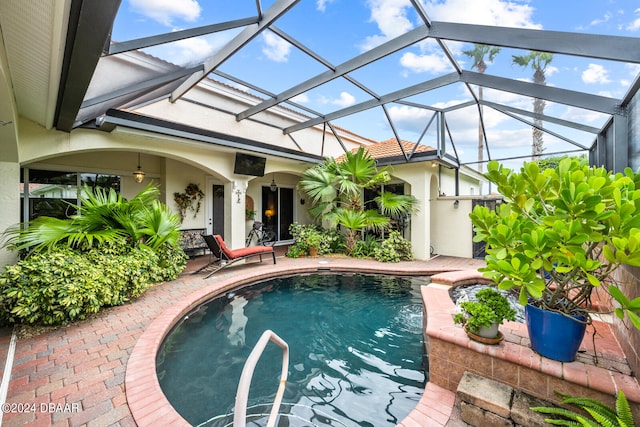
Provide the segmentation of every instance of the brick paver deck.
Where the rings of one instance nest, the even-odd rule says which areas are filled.
[[[345,269],[364,272],[386,272],[394,274],[412,274],[429,275],[466,269],[461,278],[482,265],[483,261],[449,257],[436,257],[428,261],[403,262],[394,264],[343,258],[306,258],[294,260],[280,256],[275,266],[267,261],[261,264],[252,263],[223,270],[207,280],[203,280],[203,275],[188,274],[204,262],[207,256],[191,261],[183,275],[175,281],[156,285],[130,304],[106,309],[94,318],[17,341],[16,349],[2,422],[3,426],[136,426],[131,408],[136,407],[136,420],[156,426],[175,425],[169,416],[174,411],[170,408],[156,406],[157,396],[140,394],[148,391],[147,385],[155,381],[155,366],[145,366],[153,374],[136,377],[142,370],[127,365],[136,344],[145,342],[151,334],[145,332],[166,320],[175,318],[171,312],[179,302],[199,294],[207,295],[219,285],[276,272],[284,274],[288,270]],[[454,403],[454,393],[429,382],[417,408],[399,424],[404,427],[431,426],[444,426],[449,419]],[[0,331],[0,369],[4,369],[11,330]],[[449,273],[448,277],[455,281],[460,279],[456,273]],[[161,338],[152,344],[143,344],[157,347]],[[145,354],[138,345],[136,353]],[[128,389],[125,394],[125,376]],[[439,282],[446,283],[446,276]]]
[[[223,270],[208,280],[203,280],[202,275],[183,274],[179,279],[153,287],[132,303],[104,310],[94,318],[17,341],[15,355],[2,422],[3,426],[136,426],[129,408],[125,391],[125,375],[129,358],[136,343],[150,324],[166,310],[189,294],[238,274],[258,275],[275,268],[284,272],[287,268],[305,266],[309,268],[338,267],[342,266],[363,271],[375,270],[406,274],[431,274],[451,270],[477,268],[478,261],[445,257],[437,257],[429,261],[418,261],[389,264],[366,260],[327,258],[328,264],[319,264],[320,258],[290,259],[279,257],[276,267],[268,263],[240,266]],[[404,426],[429,425],[442,425],[447,410],[453,403],[451,392],[435,387],[427,387],[426,394],[432,391],[445,407],[426,411],[438,419],[432,422],[423,416],[411,423],[409,419],[404,421]],[[5,330],[0,336],[0,369],[4,369],[11,331]],[[166,425],[160,412],[154,415],[156,426]],[[207,257],[192,261],[185,273],[192,270]]]

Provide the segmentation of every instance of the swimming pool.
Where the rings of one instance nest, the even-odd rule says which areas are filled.
[[[228,425],[232,418],[223,416],[232,412],[238,380],[245,360],[263,331],[270,328],[289,343],[290,349],[289,377],[281,412],[288,412],[287,425],[349,425],[376,426],[395,425],[415,407],[421,396],[426,379],[422,366],[422,303],[419,286],[429,282],[426,278],[402,278],[353,274],[316,274],[269,280],[219,297],[193,311],[168,335],[158,353],[157,372],[162,390],[176,410],[193,425]],[[267,413],[278,384],[281,355],[279,348],[270,344],[257,365],[251,387],[249,406],[257,413]]]

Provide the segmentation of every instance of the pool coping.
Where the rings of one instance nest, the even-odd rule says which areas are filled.
[[[222,293],[251,283],[285,275],[305,274],[320,272],[341,272],[394,274],[403,276],[412,275],[432,275],[444,272],[441,268],[416,267],[408,269],[402,264],[393,265],[380,263],[354,266],[348,259],[319,260],[317,266],[288,266],[284,268],[274,265],[267,268],[238,270],[238,274],[215,281],[215,276],[208,280],[212,283],[189,294],[164,311],[154,319],[136,343],[127,364],[125,376],[125,389],[128,406],[138,427],[156,426],[161,418],[164,425],[187,426],[191,425],[174,409],[162,391],[156,373],[156,357],[160,346],[166,336],[181,319],[195,308]],[[409,427],[422,425],[427,412],[436,425],[444,425],[448,420],[453,408],[454,394],[438,386],[428,384],[417,407],[398,426]],[[439,398],[436,405],[427,397],[433,393]],[[466,275],[477,275],[477,271],[467,271]]]

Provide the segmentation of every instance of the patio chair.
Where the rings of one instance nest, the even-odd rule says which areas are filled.
[[[216,267],[204,278],[207,279],[218,271],[233,264],[238,261],[247,259],[256,256],[260,256],[260,262],[263,261],[263,255],[272,255],[274,264],[276,264],[276,256],[273,246],[254,246],[232,250],[228,248],[220,235],[202,235],[202,236],[213,256],[217,257],[217,261],[211,261],[206,265],[196,270],[193,274],[199,273],[212,265],[217,263]]]

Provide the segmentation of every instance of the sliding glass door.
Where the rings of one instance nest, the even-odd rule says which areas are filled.
[[[279,241],[291,240],[293,238],[289,231],[289,226],[294,222],[294,189],[290,188],[276,188],[274,192],[270,187],[266,186],[262,188],[262,216],[264,224],[276,233]]]

